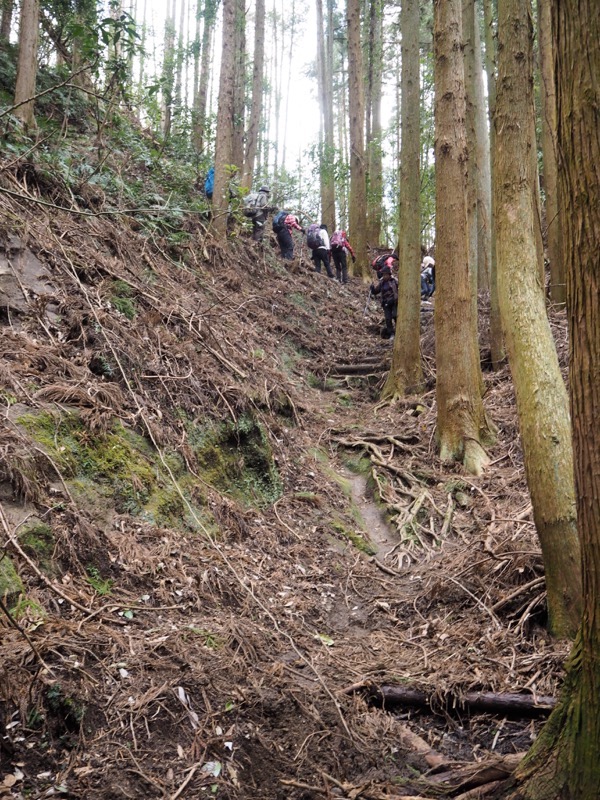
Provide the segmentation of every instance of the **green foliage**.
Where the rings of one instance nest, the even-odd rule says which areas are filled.
[[[55,716],[60,718],[66,730],[73,731],[78,729],[85,715],[85,705],[74,698],[66,695],[60,683],[56,683],[49,686],[46,690],[45,697],[49,711]]]
[[[98,595],[103,596],[110,594],[114,583],[113,579],[104,579],[97,568],[93,565],[88,565],[86,568],[86,580],[94,589]]]
[[[131,320],[135,317],[136,311],[135,304],[131,298],[133,291],[131,286],[122,280],[115,280],[112,285],[113,294],[109,300],[115,309]]]

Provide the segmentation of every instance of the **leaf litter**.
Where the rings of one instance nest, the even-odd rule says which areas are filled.
[[[392,347],[379,337],[380,314],[373,303],[364,315],[365,285],[356,279],[344,287],[312,271],[305,249],[285,268],[272,239],[261,249],[241,233],[226,247],[214,240],[201,217],[186,222],[187,244],[176,246],[130,217],[83,217],[36,206],[34,174],[26,185],[5,172],[1,180],[23,198],[2,194],[3,291],[22,294],[2,311],[0,466],[2,551],[18,568],[24,589],[10,604],[4,597],[0,662],[1,797],[154,798],[378,798],[469,796],[475,785],[497,786],[536,735],[542,721],[470,712],[460,702],[471,691],[555,696],[568,647],[546,635],[542,561],[524,477],[509,369],[484,373],[487,410],[499,431],[488,472],[477,480],[438,463],[435,450],[434,338],[432,314],[422,313],[422,345],[428,387],[424,395],[386,405],[378,402]],[[95,437],[109,436],[116,419],[136,440],[125,461],[141,450],[175,511],[165,518],[139,511],[150,478],[145,467],[130,478],[127,498],[107,493],[105,479],[77,480],[66,452],[51,445],[74,412],[80,424],[73,446],[88,459]],[[217,485],[194,445],[192,432],[225,425],[240,438],[249,418],[263,431],[280,483],[268,498],[244,503],[227,482]],[[372,698],[384,684],[423,690],[432,698],[426,708],[383,706]],[[24,534],[32,522],[51,531],[51,556],[45,565]],[[46,444],[22,420],[45,413],[55,428]],[[566,319],[553,310],[551,320],[562,362],[566,364]],[[384,517],[385,537],[368,545],[373,508]],[[25,264],[31,253],[37,264],[35,291]],[[352,492],[352,475],[362,475],[364,494]],[[115,457],[102,475],[121,469]],[[38,294],[41,268],[46,293]]]

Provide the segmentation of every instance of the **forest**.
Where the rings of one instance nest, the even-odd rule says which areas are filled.
[[[1,0],[0,38],[0,798],[299,800],[476,800],[599,800],[600,781],[600,20],[596,0],[210,0]],[[348,278],[322,271],[306,232],[311,225],[348,234]],[[397,297],[393,330],[375,260],[392,255]],[[426,255],[435,260],[435,292],[424,297],[420,271]],[[268,199],[260,216],[251,205],[260,189]],[[290,221],[283,241],[276,217]]]

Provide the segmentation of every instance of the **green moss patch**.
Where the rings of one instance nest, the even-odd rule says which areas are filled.
[[[200,465],[202,477],[210,485],[222,493],[232,497],[245,506],[254,507],[264,507],[273,504],[283,492],[282,482],[275,464],[268,438],[263,428],[251,414],[240,415],[237,422],[211,423],[201,426],[188,423],[188,438]]]
[[[29,556],[33,558],[41,570],[48,575],[54,575],[57,571],[53,562],[53,555],[55,543],[54,535],[50,526],[41,522],[36,522],[22,527],[19,533],[19,541],[24,550]]]
[[[6,598],[10,601],[25,591],[24,586],[10,558],[4,554],[0,559],[0,598]]]
[[[332,528],[345,538],[349,540],[358,550],[372,556],[376,554],[376,548],[359,533],[355,530],[349,528],[340,521],[335,520],[331,522]]]
[[[43,413],[22,415],[18,421],[45,450],[61,471],[76,497],[89,498],[98,505],[111,505],[117,512],[138,515],[157,525],[195,531],[215,530],[214,519],[206,507],[206,499],[199,488],[197,480],[185,471],[183,459],[175,451],[166,451],[162,458],[150,445],[147,440],[116,422],[110,432],[103,434],[91,434],[75,412],[57,414]]]

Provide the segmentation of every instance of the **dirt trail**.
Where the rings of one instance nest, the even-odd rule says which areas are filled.
[[[387,523],[384,512],[375,503],[369,493],[366,476],[346,473],[344,477],[349,481],[351,489],[351,499],[358,508],[365,524],[366,535],[376,551],[376,555],[380,553],[383,555],[400,542],[400,537]]]

